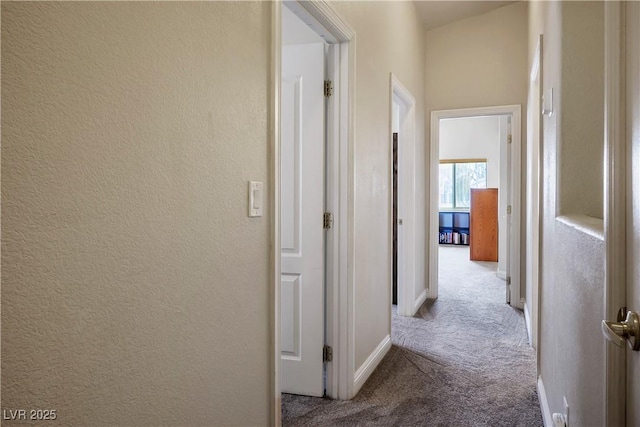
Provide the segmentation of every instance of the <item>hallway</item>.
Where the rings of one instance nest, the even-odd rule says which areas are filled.
[[[429,426],[433,425],[498,426],[530,426],[543,425],[536,389],[535,351],[529,347],[523,313],[504,303],[505,283],[495,276],[495,263],[468,262],[468,247],[448,247],[440,246],[440,297],[436,302],[428,300],[413,319],[392,315],[392,348],[379,367],[352,401],[343,401],[287,395],[283,395],[283,424],[288,426],[327,425]]]

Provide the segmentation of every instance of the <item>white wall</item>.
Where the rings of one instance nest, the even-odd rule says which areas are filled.
[[[356,32],[355,139],[355,367],[356,371],[383,339],[390,334],[391,260],[390,211],[391,186],[389,73],[393,72],[416,99],[416,214],[416,279],[418,293],[425,289],[425,220],[426,179],[425,174],[425,137],[424,68],[425,64],[424,33],[414,2],[333,2],[332,6]]]
[[[517,104],[522,105],[522,117],[526,117],[528,78],[527,52],[528,42],[527,26],[528,18],[527,2],[517,2],[484,14],[462,20],[426,32],[426,67],[425,72],[426,108],[427,114],[434,110],[439,110]],[[521,266],[525,263],[524,227],[522,227]],[[525,291],[524,268],[521,268],[521,296]],[[526,125],[523,121],[521,140],[526,142]],[[523,149],[521,170],[525,170],[526,160]],[[525,224],[525,209],[522,209],[522,219],[520,223]],[[521,206],[525,206],[524,190],[522,192]],[[431,125],[427,122],[427,129]]]
[[[485,116],[483,117],[475,117],[444,119],[440,120],[440,159],[487,159],[487,188],[500,188],[500,139],[499,116]]]
[[[584,210],[567,218],[560,217],[559,205],[565,204],[562,185],[562,157],[600,155],[604,148],[594,149],[593,141],[576,142],[575,138],[580,134],[580,116],[585,128],[603,126],[591,122],[604,119],[593,116],[592,110],[601,106],[588,105],[594,101],[592,97],[601,97],[605,82],[595,78],[589,88],[576,89],[575,80],[584,82],[587,77],[579,74],[600,73],[599,67],[576,67],[581,62],[566,49],[576,49],[575,43],[580,39],[590,48],[581,47],[582,52],[601,58],[602,44],[597,41],[598,27],[592,25],[602,11],[602,2],[529,2],[531,19],[529,53],[531,59],[535,51],[535,41],[540,33],[544,34],[543,65],[543,93],[554,92],[554,115],[543,118],[543,176],[542,257],[541,262],[539,372],[545,388],[550,412],[562,412],[564,395],[571,409],[571,425],[604,425],[604,342],[600,332],[600,323],[604,315],[604,241],[597,231],[602,229],[602,221],[590,219],[589,234],[576,225],[580,223],[587,224]],[[587,194],[591,181],[585,181],[584,189],[569,206],[586,206],[595,199]],[[586,29],[579,24],[590,25]]]
[[[558,210],[562,213],[578,213],[597,218],[603,219],[604,129],[604,18],[603,2],[592,2],[579,2],[574,5],[566,5],[563,9],[562,54],[562,75],[571,77],[563,78],[562,142],[559,155],[560,163]]]
[[[258,2],[154,3],[106,2],[12,3],[2,4],[2,408],[56,408],[59,425],[268,425],[270,417],[269,268],[269,217],[247,218],[247,180],[267,181],[270,4]]]

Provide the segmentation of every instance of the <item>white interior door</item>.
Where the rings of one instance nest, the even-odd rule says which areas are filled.
[[[324,208],[324,45],[320,43],[282,46],[281,160],[281,321],[281,387],[283,392],[313,396],[322,396],[324,392],[322,351],[324,342],[324,249],[322,220]]]
[[[627,138],[630,145],[631,170],[628,176],[627,188],[631,194],[631,202],[629,206],[632,214],[627,216],[627,240],[628,250],[627,259],[628,279],[626,300],[628,309],[640,314],[640,265],[638,261],[640,254],[640,2],[626,2],[626,44],[627,48],[626,55],[627,72],[626,79],[627,109],[626,107]],[[627,389],[626,416],[627,426],[640,426],[640,351],[627,351],[627,373],[626,377]]]

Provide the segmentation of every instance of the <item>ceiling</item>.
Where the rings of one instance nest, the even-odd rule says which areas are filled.
[[[475,15],[479,15],[515,2],[516,1],[479,1],[457,0],[436,1],[430,0],[414,0],[415,3],[426,29],[428,30],[462,19]]]

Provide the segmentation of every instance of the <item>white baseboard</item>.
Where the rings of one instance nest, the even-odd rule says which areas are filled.
[[[544,427],[554,427],[554,425],[547,398],[543,382],[541,376],[538,377],[537,386],[538,396],[544,424]]]
[[[424,289],[419,296],[415,301],[412,313],[412,316],[416,314],[419,309],[426,300],[427,298],[427,289]]]
[[[533,347],[532,334],[532,330],[531,317],[529,311],[529,309],[525,300],[524,307],[524,314],[527,332],[530,346]]]
[[[499,270],[499,268],[496,272],[497,277],[503,280],[506,280],[507,275],[505,270]]]
[[[354,380],[353,397],[355,397],[361,388],[391,348],[391,340],[390,335],[387,335],[378,345],[365,361],[358,369],[355,373]]]

